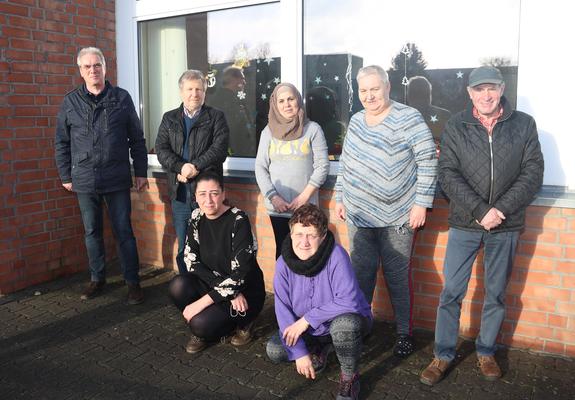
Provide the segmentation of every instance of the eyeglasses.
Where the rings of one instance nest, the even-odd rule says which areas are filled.
[[[94,68],[96,70],[97,70],[101,69],[103,65],[100,63],[94,63],[96,64],[88,65],[82,65],[81,67],[84,71],[88,71],[92,68]]]
[[[320,239],[320,235],[316,234],[293,233],[292,233],[291,235],[293,240],[300,241],[302,241],[304,238],[308,240],[309,241],[313,241],[318,239],[319,237]]]

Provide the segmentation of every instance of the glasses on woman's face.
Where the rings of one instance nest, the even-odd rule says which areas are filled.
[[[296,232],[298,233],[293,233],[291,234],[292,240],[297,241],[301,241],[305,239],[309,241],[314,241],[319,239],[320,235],[316,233],[308,233]]]

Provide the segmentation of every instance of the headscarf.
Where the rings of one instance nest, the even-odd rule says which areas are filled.
[[[303,128],[306,122],[305,112],[301,95],[295,86],[289,83],[279,83],[274,89],[270,98],[270,105],[268,117],[268,123],[271,133],[274,138],[286,141],[289,141],[297,139],[301,137],[303,132]],[[277,106],[277,100],[278,92],[283,88],[288,88],[293,94],[296,97],[299,109],[297,115],[293,119],[289,120],[285,118],[281,115]]]

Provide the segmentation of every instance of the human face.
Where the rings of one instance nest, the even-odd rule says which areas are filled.
[[[200,80],[184,80],[180,92],[181,99],[185,107],[188,111],[193,112],[197,111],[204,104],[205,96],[204,83]]]
[[[229,207],[227,207],[222,203],[225,199],[225,194],[217,182],[212,180],[207,181],[201,181],[197,184],[195,193],[196,199],[201,210],[205,214],[208,219],[216,219],[226,211]]]
[[[317,252],[319,247],[324,239],[326,235],[320,236],[315,226],[304,226],[300,223],[297,223],[292,226],[290,234],[291,235],[293,251],[300,260],[306,260],[313,256]]]
[[[288,120],[292,119],[298,114],[299,110],[298,100],[296,96],[289,87],[279,88],[277,95],[276,104],[279,112],[282,117]]]
[[[362,77],[358,80],[359,98],[366,112],[371,115],[378,115],[387,109],[389,104],[389,99],[390,87],[389,83],[384,83],[377,74],[370,74]]]
[[[80,73],[88,88],[103,88],[105,85],[105,77],[106,69],[98,55],[89,53],[83,55],[80,59]]]
[[[504,84],[499,85],[497,84],[485,83],[472,87],[468,87],[467,90],[471,100],[474,106],[480,114],[485,117],[491,117],[496,116],[499,111],[499,106],[501,97],[504,91]]]

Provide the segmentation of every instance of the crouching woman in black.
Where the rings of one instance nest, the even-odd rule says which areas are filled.
[[[253,322],[262,309],[265,298],[265,288],[262,273],[256,261],[257,245],[251,230],[250,222],[247,215],[237,208],[224,204],[225,195],[222,177],[215,173],[205,172],[197,176],[195,195],[199,207],[193,211],[190,219],[184,254],[184,260],[188,273],[176,276],[170,284],[169,291],[174,304],[180,309],[193,335],[186,347],[187,353],[195,353],[204,349],[208,343],[234,333],[231,341],[232,345],[240,346],[250,342],[252,338]]]

